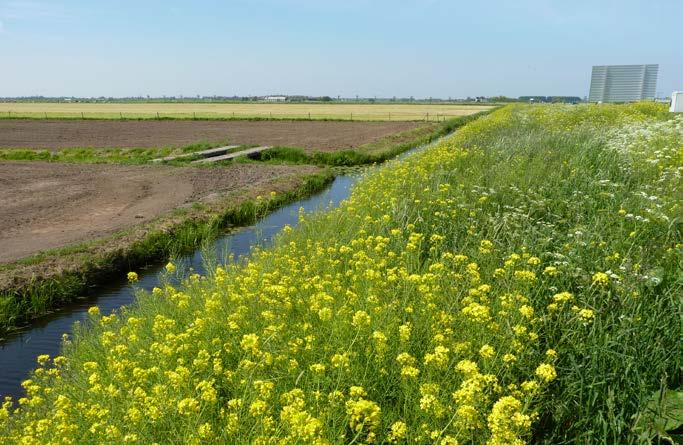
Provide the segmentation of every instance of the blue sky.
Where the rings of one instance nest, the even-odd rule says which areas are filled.
[[[377,97],[462,97],[480,95],[587,95],[592,64],[660,63],[657,91],[664,95],[683,87],[683,1],[578,0],[452,1],[351,0],[151,1],[36,1],[0,0],[0,96],[34,95],[117,96],[140,95],[231,95],[294,94]]]

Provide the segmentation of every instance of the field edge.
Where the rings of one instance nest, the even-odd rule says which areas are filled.
[[[99,240],[93,240],[43,252],[17,261],[0,265],[0,336],[20,328],[31,320],[40,317],[80,296],[86,288],[100,283],[107,278],[190,250],[215,237],[223,230],[244,226],[269,213],[287,204],[320,191],[334,179],[334,174],[327,169],[317,173],[287,175],[267,184],[272,189],[279,189],[275,196],[261,198],[269,191],[252,188],[237,198],[233,192],[212,205],[194,205],[185,209],[177,209],[159,217],[149,223],[135,226]],[[46,264],[46,269],[36,274],[35,269]]]

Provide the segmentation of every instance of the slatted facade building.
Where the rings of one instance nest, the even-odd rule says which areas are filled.
[[[593,66],[589,96],[589,102],[627,102],[650,99],[654,99],[659,65],[654,63],[645,65],[613,65]]]

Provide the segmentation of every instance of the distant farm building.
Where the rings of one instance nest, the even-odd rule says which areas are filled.
[[[683,91],[674,91],[671,96],[670,111],[671,112],[683,113]]]
[[[582,102],[582,98],[575,96],[521,96],[517,99],[524,102],[539,103],[569,103],[574,104]]]
[[[647,65],[613,65],[593,66],[589,96],[589,102],[629,102],[649,99],[654,100],[659,64],[649,64]]]
[[[271,102],[283,102],[287,100],[287,97],[285,96],[265,96],[264,99],[264,101]]]

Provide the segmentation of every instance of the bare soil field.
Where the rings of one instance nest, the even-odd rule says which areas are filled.
[[[149,221],[176,208],[204,200],[209,200],[218,195],[269,183],[291,176],[319,171],[315,166],[270,166],[243,164],[211,169],[181,168],[158,166],[133,166],[70,164],[35,162],[0,162],[0,263],[11,262],[40,251],[103,237],[142,222]]]
[[[104,120],[8,120],[0,120],[0,148],[23,148],[55,150],[74,147],[114,148],[184,146],[201,141],[218,143],[247,144],[300,147],[311,150],[329,151],[353,148],[404,131],[431,124],[416,122],[354,122],[332,121],[205,121],[161,120],[128,121]]]

